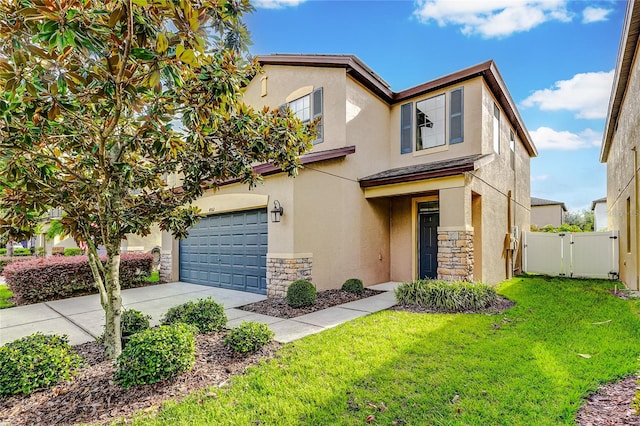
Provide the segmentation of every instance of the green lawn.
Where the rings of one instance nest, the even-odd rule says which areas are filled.
[[[151,283],[159,283],[160,280],[159,271],[152,271],[149,277],[145,278],[145,281]]]
[[[13,296],[13,294],[9,289],[7,285],[0,285],[0,309],[8,308],[13,306],[13,304],[7,300]]]
[[[146,414],[136,420],[134,424],[297,425],[363,425],[368,415],[376,416],[370,424],[389,425],[531,425],[574,424],[574,417],[584,397],[595,390],[600,383],[609,382],[637,372],[640,352],[640,300],[619,300],[608,293],[610,282],[527,277],[514,279],[501,284],[500,293],[518,303],[515,307],[501,315],[421,314],[387,311],[365,317],[286,346],[277,359],[251,369],[246,375],[236,377],[228,387],[197,392],[180,403],[172,402],[155,415]]]

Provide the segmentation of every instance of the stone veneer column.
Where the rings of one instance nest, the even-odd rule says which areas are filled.
[[[160,263],[159,270],[160,280],[166,282],[172,281],[172,257],[171,253],[161,253],[160,258]]]
[[[268,255],[267,256],[266,274],[267,286],[267,297],[284,297],[289,286],[292,282],[299,279],[312,280],[312,256],[309,254],[299,255],[299,257],[295,255]]]
[[[438,254],[437,258],[438,264],[437,274],[439,280],[452,281],[473,281],[474,256],[473,237],[473,231],[438,231]]]

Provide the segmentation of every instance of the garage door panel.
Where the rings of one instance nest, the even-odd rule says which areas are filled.
[[[203,218],[190,232],[190,237],[180,242],[180,277],[182,281],[260,293],[266,293],[266,258],[268,238],[267,231],[267,213],[265,209],[223,214]]]

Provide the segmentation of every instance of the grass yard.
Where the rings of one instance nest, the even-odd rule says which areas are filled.
[[[9,289],[7,285],[2,284],[1,286],[0,284],[0,309],[8,308],[13,306],[13,304],[7,300],[13,296],[13,294]]]
[[[362,425],[370,415],[371,424],[396,425],[529,425],[574,424],[574,417],[584,398],[602,383],[612,381],[637,372],[640,352],[640,300],[620,300],[608,293],[614,284],[604,281],[595,281],[526,277],[513,279],[500,285],[500,293],[518,303],[515,307],[500,315],[466,314],[418,314],[394,311],[385,311],[359,319],[284,347],[278,359],[251,369],[246,375],[236,377],[228,387],[197,392],[180,403],[172,402],[156,414],[142,414],[133,424],[297,425]]]

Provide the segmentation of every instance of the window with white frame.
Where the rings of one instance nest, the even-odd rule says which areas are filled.
[[[324,133],[323,104],[323,91],[321,87],[313,90],[313,92],[292,101],[286,104],[294,115],[304,123],[308,123],[312,120],[319,118],[319,121],[316,127],[317,138],[312,143],[316,144],[323,141]]]
[[[497,105],[495,103],[494,106],[493,129],[493,145],[494,151],[498,154],[500,154],[500,111]]]
[[[515,169],[515,136],[513,130],[510,130],[510,157],[511,167],[514,171]]]
[[[416,150],[421,150],[445,145],[445,95],[443,94],[431,98],[420,101],[416,103]]]

